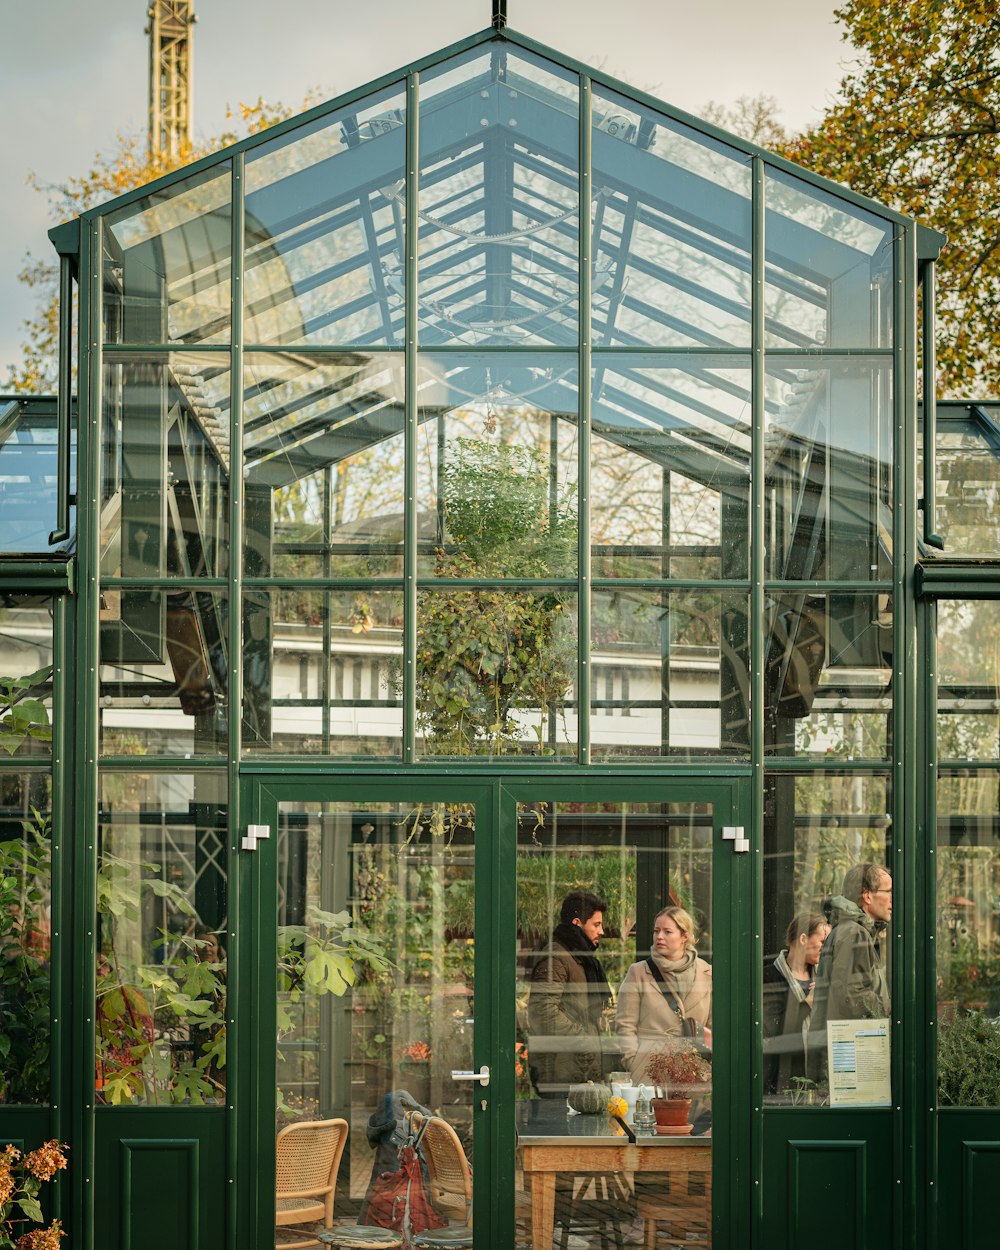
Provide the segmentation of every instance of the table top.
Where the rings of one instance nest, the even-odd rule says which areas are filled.
[[[593,1115],[569,1113],[563,1099],[520,1100],[515,1107],[515,1121],[519,1144],[526,1146],[551,1145],[616,1145],[629,1146],[628,1138],[617,1134],[618,1125],[605,1114]],[[639,1136],[636,1144],[643,1147],[670,1148],[695,1146],[711,1150],[712,1138],[707,1136],[644,1136]]]

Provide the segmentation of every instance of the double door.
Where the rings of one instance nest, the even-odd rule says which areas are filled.
[[[407,1146],[416,1144],[426,1205],[411,1185],[410,1220],[415,1231],[447,1226],[456,1242],[484,1250],[618,1244],[618,1237],[652,1247],[683,1244],[727,1250],[750,1215],[742,1161],[749,1160],[752,1074],[750,932],[753,850],[743,835],[747,825],[746,783],[738,778],[555,779],[534,775],[521,778],[259,778],[248,784],[249,836],[241,880],[242,970],[242,1090],[246,1164],[241,1170],[241,1245],[307,1244],[309,1224],[297,1223],[297,1191],[318,1184],[303,1171],[302,1152],[334,1161],[333,1223],[374,1222],[381,1203],[404,1187],[378,1178],[398,1171]],[[687,931],[680,960],[686,1026],[663,1015],[677,1004],[650,989],[648,958],[657,916],[660,929]],[[632,1106],[639,1084],[657,1078],[662,1092],[691,1099],[680,1126],[632,1136]],[[623,1128],[606,1112],[611,1083],[628,1107]]]

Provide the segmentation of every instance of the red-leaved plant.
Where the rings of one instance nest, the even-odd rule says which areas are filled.
[[[41,1224],[44,1217],[37,1199],[41,1186],[52,1179],[59,1170],[67,1167],[66,1147],[55,1140],[51,1140],[25,1155],[10,1144],[0,1154],[0,1250],[59,1250],[59,1243],[64,1234],[57,1220],[47,1228],[40,1227],[22,1231],[26,1223]]]
[[[646,1071],[650,1082],[664,1090],[664,1096],[671,1098],[692,1098],[699,1088],[711,1084],[711,1065],[693,1047],[679,1046],[668,1051],[655,1053],[648,1059]]]

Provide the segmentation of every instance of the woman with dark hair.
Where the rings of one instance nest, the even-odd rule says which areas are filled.
[[[815,972],[823,944],[831,929],[825,915],[815,912],[802,912],[793,917],[786,930],[784,947],[775,958],[765,965],[763,977],[764,1094],[774,1095],[792,1090],[794,1078],[806,1077],[807,1072],[808,1038],[815,986]]]

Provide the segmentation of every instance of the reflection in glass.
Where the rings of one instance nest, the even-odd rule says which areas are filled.
[[[346,1223],[372,1224],[377,1177],[400,1168],[402,1151],[424,1131],[422,1152],[430,1172],[430,1208],[414,1212],[413,1232],[472,1223],[473,1108],[481,1090],[477,1084],[452,1080],[452,1071],[473,1070],[474,972],[474,809],[468,805],[401,801],[397,803],[282,803],[279,808],[277,950],[276,954],[278,1129],[338,1119],[349,1132],[339,1168],[333,1178],[335,1212]],[[279,1191],[278,1223],[296,1223],[298,1237],[330,1225],[321,1214],[295,1218],[293,1199],[282,1203]]]
[[[51,907],[51,777],[47,769],[18,768],[7,765],[0,773],[0,1048],[4,1057],[0,1069],[0,1104],[35,1105],[49,1103],[52,914]],[[0,734],[8,732],[0,720]]]
[[[479,590],[453,588],[421,591],[418,596],[416,658],[417,731],[422,741],[421,754],[442,756],[571,755],[576,751],[577,719],[571,696],[577,667],[576,593],[556,588],[506,589],[496,586]]]
[[[391,344],[403,341],[403,308],[404,204],[400,191],[405,175],[405,97],[398,84],[347,108],[305,124],[248,153],[245,170],[245,336],[248,344],[291,345]]]
[[[198,343],[227,343],[231,335],[231,169],[227,162],[146,196],[103,218],[103,309],[104,341],[111,344]]]
[[[76,506],[71,502],[69,518],[69,538],[50,545],[50,536],[57,527],[58,479],[58,439],[55,398],[22,396],[0,398],[0,552],[14,554],[62,552],[72,550],[75,544]],[[76,424],[73,418],[70,434],[70,499],[76,500]]]
[[[858,1017],[887,1016],[892,976],[892,952],[885,921],[891,916],[892,891],[862,894],[856,882],[859,866],[871,865],[870,876],[888,889],[892,883],[885,866],[892,865],[891,806],[888,775],[839,773],[771,774],[765,785],[763,982],[764,1094],[767,1104],[787,1106],[829,1105],[831,1101],[827,1051],[827,1023],[844,1015],[843,1002],[854,1001]],[[804,966],[810,970],[801,979],[785,970]]]
[[[940,759],[997,759],[1000,753],[1000,603],[993,600],[940,600],[937,607],[937,750]]]
[[[592,549],[596,577],[711,579],[747,577],[750,441],[750,375],[748,359],[700,357],[695,361],[674,360],[664,367],[640,356],[624,359],[598,354],[593,372],[591,481]]]
[[[421,79],[419,209],[421,232],[419,292],[420,340],[426,345],[454,342],[481,344],[555,343],[576,344],[578,311],[578,134],[576,76],[505,45],[447,62],[444,73],[429,72]],[[402,207],[403,182],[395,188]]]
[[[401,754],[402,722],[402,595],[394,591],[321,591],[288,589],[248,592],[245,602],[244,633],[244,749],[249,752],[395,757]]]
[[[569,577],[577,574],[577,397],[575,360],[524,354],[488,357],[459,355],[424,358],[420,381],[420,425],[417,448],[419,550],[421,576],[497,579]]]
[[[96,1097],[103,1104],[185,1105],[224,1102],[226,1094],[226,935],[227,925],[226,836],[226,775],[201,771],[188,774],[109,772],[102,775],[98,817],[96,1033]]]
[[[786,173],[769,172],[765,179],[767,261],[765,294],[766,344],[771,347],[863,347],[884,348],[892,346],[893,264],[893,228],[889,222]]]
[[[220,755],[226,752],[228,713],[228,600],[218,591],[107,588],[102,594],[100,619],[99,734],[101,755]]]
[[[768,754],[787,755],[839,756],[844,759],[887,759],[891,746],[893,623],[892,598],[887,594],[801,594],[770,597],[767,603],[767,645],[765,665],[765,749]]]
[[[516,1116],[520,1149],[517,1185],[531,1191],[525,1240],[536,1247],[555,1245],[552,1208],[542,1204],[543,1174],[555,1172],[554,1220],[570,1235],[596,1234],[611,1245],[635,1231],[650,1246],[711,1243],[712,1135],[712,1052],[725,1053],[725,1041],[712,1038],[713,878],[713,822],[710,806],[686,803],[553,803],[542,800],[518,804],[517,887],[517,1031],[515,1045]],[[638,1171],[620,1173],[622,1154],[607,1158],[609,1177],[595,1176],[596,1163],[576,1174],[572,1164],[587,1150],[590,1160],[617,1129],[608,1111],[612,1095],[624,1099],[624,1116],[645,1146]],[[643,1127],[636,1114],[641,1082],[654,1097],[652,1109],[660,1128]],[[650,960],[680,1008],[672,1008],[650,965]],[[657,1136],[691,1138],[667,1149]]]
[[[1000,1014],[1000,824],[998,820],[1000,777],[995,770],[956,772],[942,770],[937,787],[937,844],[936,895],[937,925],[937,1062],[938,1104],[942,1106],[1000,1106],[1000,1072],[995,1021]]]
[[[596,90],[593,99],[593,330],[595,345],[662,346],[750,346],[751,237],[750,158],[637,102]]]
[[[936,483],[935,530],[944,537],[946,556],[997,556],[1000,543],[996,523],[1000,499],[1000,406],[987,404],[939,406],[935,461]],[[918,462],[918,481],[922,480],[923,464]],[[962,420],[955,417],[956,410],[962,414]]]
[[[615,590],[596,590],[592,597],[591,716],[590,726],[592,757],[606,759],[667,756],[696,757],[706,754],[744,755],[749,751],[747,598],[744,594],[732,593],[649,590],[626,586]]]
[[[104,365],[101,495],[101,571],[105,577],[225,576],[228,559],[228,520],[230,371],[228,353],[174,353],[154,357],[116,356],[107,358]]]
[[[7,756],[51,756],[52,740],[51,712],[52,706],[53,627],[51,598],[37,595],[4,595],[0,605],[0,748]]]
[[[345,354],[321,359],[287,353],[248,356],[244,379],[244,504],[247,574],[252,576],[349,577],[389,575],[402,573],[403,514],[404,418],[402,357],[394,355]]]
[[[769,578],[787,580],[824,579],[877,580],[891,577],[893,407],[891,359],[854,357],[804,364],[790,358],[767,368],[765,420],[767,571]]]

